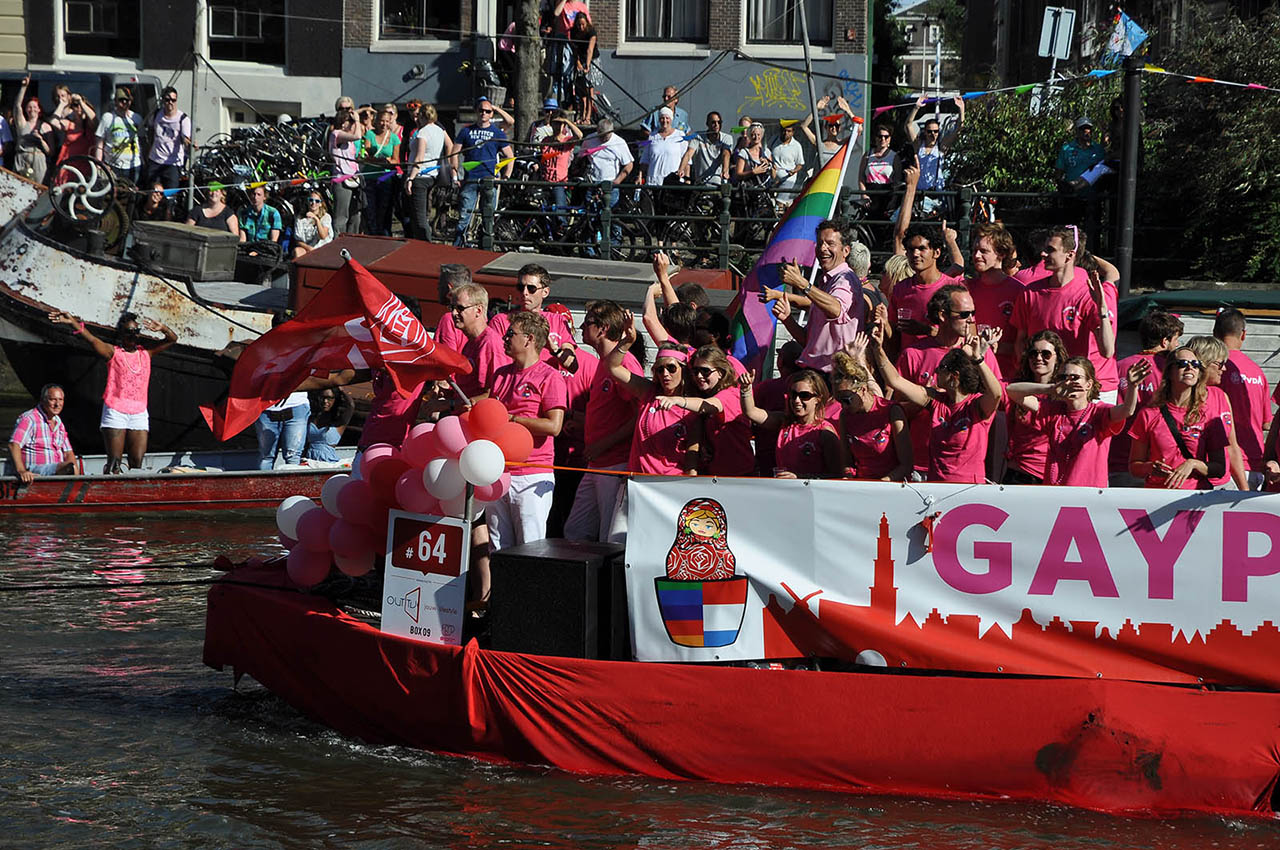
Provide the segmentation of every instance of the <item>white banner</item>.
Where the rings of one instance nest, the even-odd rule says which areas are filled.
[[[420,515],[393,509],[389,515],[384,562],[385,569],[381,624],[382,632],[425,642],[457,646],[461,640],[470,549],[470,523],[455,518]]]
[[[814,656],[883,659],[892,666],[1187,681],[1280,683],[1280,495],[1158,490],[888,484],[844,481],[718,480],[700,477],[629,481],[628,592],[636,660],[697,662]]]

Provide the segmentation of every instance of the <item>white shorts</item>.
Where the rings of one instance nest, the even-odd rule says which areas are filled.
[[[491,552],[536,541],[545,538],[547,521],[551,508],[554,477],[550,472],[512,476],[509,491],[496,501],[488,504],[485,509],[485,519],[489,532]]]
[[[149,431],[149,415],[147,411],[134,414],[128,414],[112,409],[104,404],[99,428],[126,430]]]

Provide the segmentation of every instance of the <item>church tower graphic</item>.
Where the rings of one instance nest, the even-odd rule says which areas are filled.
[[[1247,633],[1225,618],[1206,634],[1184,632],[1167,623],[1126,621],[1113,633],[1097,621],[1050,618],[1042,625],[1027,607],[1008,630],[995,623],[984,624],[979,614],[955,612],[944,615],[934,606],[921,622],[908,612],[898,620],[900,588],[896,584],[893,538],[886,513],[879,518],[868,605],[853,605],[831,597],[838,588],[783,588],[789,600],[772,593],[762,612],[765,658],[822,657],[852,661],[861,650],[877,650],[891,667],[993,673],[1123,679],[1188,683],[1211,682],[1280,688],[1280,629],[1269,619]]]

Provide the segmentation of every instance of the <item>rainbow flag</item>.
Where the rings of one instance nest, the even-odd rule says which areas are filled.
[[[660,612],[669,637],[676,645],[695,647],[713,647],[726,646],[735,642],[743,622],[747,598],[748,576],[739,575],[728,579],[708,580],[678,580],[661,577],[654,578]]]
[[[815,230],[818,224],[834,215],[854,136],[851,136],[830,161],[810,179],[775,228],[761,256],[743,282],[729,309],[733,336],[732,354],[750,369],[758,368],[773,343],[776,327],[770,304],[762,303],[757,296],[765,287],[776,289],[781,287],[780,264],[794,260],[802,266],[812,266],[815,262]]]

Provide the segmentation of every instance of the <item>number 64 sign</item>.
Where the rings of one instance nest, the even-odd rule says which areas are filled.
[[[466,577],[470,551],[470,524],[460,519],[392,511],[389,516],[386,544],[381,632],[421,641],[451,645],[460,645],[466,592]]]

